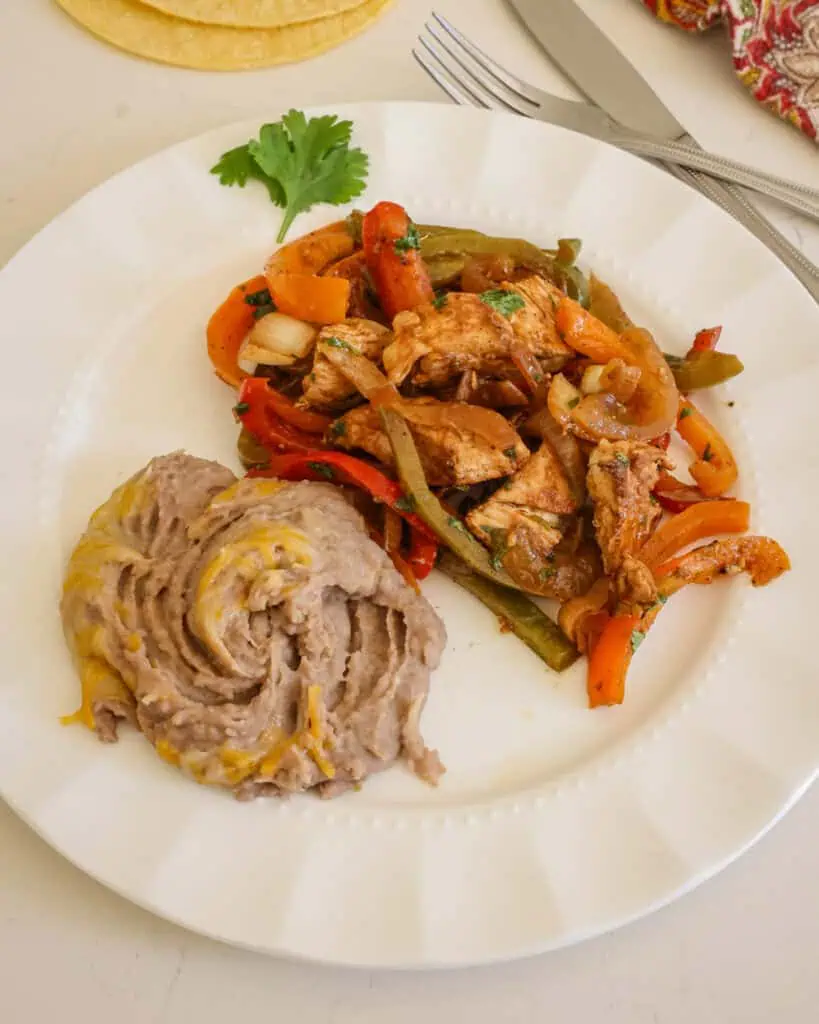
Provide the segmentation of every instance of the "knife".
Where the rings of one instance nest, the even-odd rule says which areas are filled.
[[[542,48],[561,71],[591,102],[623,126],[662,140],[681,142],[698,149],[698,145],[660,100],[638,72],[574,0],[508,0],[521,20]],[[739,189],[696,172],[668,164],[666,168],[726,210],[772,250],[800,281],[815,299],[819,302],[819,270],[752,206]]]

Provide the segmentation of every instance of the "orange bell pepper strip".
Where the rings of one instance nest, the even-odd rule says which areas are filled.
[[[722,496],[737,481],[738,471],[736,462],[729,446],[713,425],[707,419],[685,396],[680,398],[676,430],[694,452],[698,459],[688,467],[691,475],[705,496],[710,498]]]
[[[613,359],[621,359],[628,365],[636,365],[635,352],[626,344],[621,341],[620,335],[582,307],[578,302],[568,297],[563,297],[558,304],[555,314],[555,323],[558,332],[567,345],[598,364],[604,364]]]
[[[411,220],[403,207],[391,202],[381,202],[365,215],[362,225],[362,241],[367,265],[383,310],[390,320],[399,312],[416,308],[434,300],[434,291],[426,267],[421,257],[417,235]]]
[[[395,568],[409,586],[417,593],[421,593],[420,587],[412,566],[402,555],[399,548],[391,547],[386,535],[371,524],[368,524],[368,532],[371,539],[388,554]]]
[[[349,280],[336,277],[323,277],[307,274],[288,273],[284,274],[268,275],[267,280],[271,295],[278,311],[303,321],[325,325],[342,322],[346,317],[351,288]]]
[[[701,502],[689,505],[685,510],[663,522],[642,548],[640,559],[652,570],[690,544],[703,539],[726,533],[735,534],[744,533],[749,528],[750,506],[747,502],[728,499]]]
[[[352,254],[356,245],[344,221],[338,221],[322,227],[283,246],[271,255],[265,266],[265,275],[268,280],[280,274],[319,274],[333,263]]]
[[[266,277],[259,275],[235,287],[210,318],[206,332],[208,356],[218,377],[228,384],[236,388],[247,375],[238,367],[238,353],[242,343],[254,324],[254,307],[246,301],[247,297],[266,288],[267,284]]]
[[[350,298],[348,308],[348,317],[354,317],[384,322],[383,314],[377,307],[374,302],[368,276],[365,255],[361,249],[349,256],[344,258],[333,264],[324,271],[323,275],[334,277],[341,277],[349,280],[351,288]]]
[[[753,587],[765,586],[791,568],[789,557],[782,547],[773,539],[762,536],[745,536],[713,541],[661,564],[654,571],[660,594],[667,598],[689,583],[707,585],[727,575],[735,575],[741,572],[749,574]]]
[[[420,594],[420,587],[412,565],[398,550],[388,551],[389,556],[395,567],[406,583],[418,594]]]
[[[640,615],[615,615],[607,621],[589,656],[587,680],[587,689],[590,708],[621,704],[624,698],[626,677],[633,651],[633,635],[640,622]]]

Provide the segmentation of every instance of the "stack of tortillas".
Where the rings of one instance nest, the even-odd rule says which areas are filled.
[[[374,21],[392,0],[56,0],[60,7],[95,35],[128,52],[158,61],[191,68],[214,70],[248,69],[301,60],[316,55],[353,37]]]

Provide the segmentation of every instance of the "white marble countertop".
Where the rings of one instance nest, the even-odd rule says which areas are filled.
[[[220,946],[151,917],[95,884],[62,860],[0,804],[0,1020],[9,1024],[38,1024],[74,1014],[88,1024],[223,1024],[227,1020],[291,1018],[321,1024],[468,1020],[486,1022],[543,1020],[621,1024],[801,1024],[816,1019],[819,877],[814,865],[819,844],[819,791],[815,787],[771,834],[728,870],[672,906],[614,934],[537,959],[502,967],[426,975],[350,972],[282,962]],[[4,141],[0,153],[0,263],[55,214],[112,173],[174,141],[235,119],[265,115],[265,105],[306,105],[330,100],[439,99],[408,51],[429,7],[418,0],[400,0],[375,28],[351,44],[309,63],[252,73],[208,74],[177,70],[131,59],[83,34],[49,0],[6,0],[0,9],[0,107]],[[733,80],[726,42],[720,33],[696,40],[656,25],[633,0],[585,0],[584,7],[626,52],[698,141],[708,147],[819,187],[819,157],[814,146],[754,106]],[[437,5],[502,61],[533,82],[571,95],[501,0],[438,0]],[[819,261],[819,228],[777,211],[777,222],[815,261]]]

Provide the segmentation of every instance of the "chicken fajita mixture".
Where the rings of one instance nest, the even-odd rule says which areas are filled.
[[[690,398],[693,392],[719,385],[743,370],[738,357],[718,350],[720,328],[701,330],[684,358],[666,355],[648,331],[632,323],[611,288],[577,266],[580,242],[566,238],[549,251],[521,239],[492,237],[474,230],[415,224],[400,205],[383,201],[364,215],[357,213],[283,246],[268,261],[263,274],[235,288],[209,321],[207,351],[219,377],[238,390],[239,454],[250,477],[331,482],[344,489],[403,578],[415,589],[435,566],[476,595],[553,669],[562,670],[586,654],[589,706],[622,703],[629,662],[669,597],[687,584],[709,584],[719,577],[745,573],[755,586],[767,584],[789,568],[787,554],[773,539],[748,535],[750,507],[731,495],[740,473],[728,443]],[[678,468],[668,452],[673,434],[690,454]],[[560,606],[555,623],[532,598],[552,599]]]

